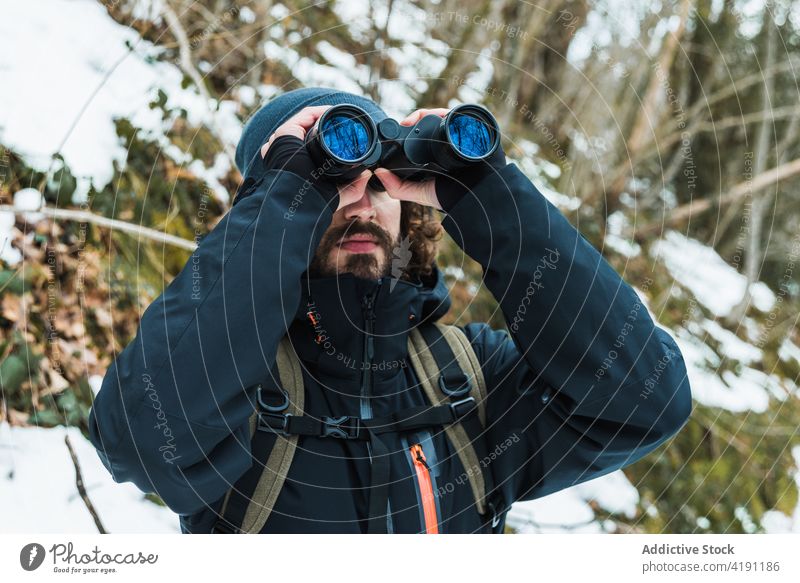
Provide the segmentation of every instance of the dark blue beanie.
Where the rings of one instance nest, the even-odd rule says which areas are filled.
[[[275,98],[263,106],[250,118],[246,124],[236,150],[235,162],[243,176],[257,178],[261,170],[260,159],[260,149],[276,129],[297,112],[306,107],[320,105],[352,104],[363,108],[370,116],[376,124],[388,116],[375,102],[368,98],[330,88],[318,87],[310,87],[290,91]]]

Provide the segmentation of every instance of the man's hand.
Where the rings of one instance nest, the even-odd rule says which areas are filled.
[[[276,129],[267,142],[262,146],[261,151],[262,160],[266,155],[269,148],[276,139],[281,136],[293,136],[298,138],[304,140],[308,130],[310,130],[319,118],[331,106],[326,105],[322,106],[312,106],[304,108]]]
[[[419,182],[403,180],[391,171],[384,168],[377,168],[374,173],[381,181],[389,196],[397,200],[414,202],[440,210],[444,210],[436,194],[435,179]],[[423,117],[430,114],[434,114],[444,118],[450,109],[440,108],[435,109],[418,109],[398,123],[404,126],[411,126],[415,124]]]
[[[261,156],[268,168],[279,168],[291,171],[312,182],[328,201],[338,192],[339,197],[337,210],[359,200],[363,194],[367,182],[372,175],[372,171],[366,170],[354,180],[346,184],[338,185],[323,175],[313,162],[305,147],[304,141],[307,133],[330,106],[312,106],[304,108],[276,129],[261,149]],[[279,138],[283,138],[279,144],[273,145]],[[318,175],[315,180],[313,174]]]
[[[481,161],[467,166],[457,172],[437,174],[432,180],[421,182],[404,181],[387,169],[378,168],[375,172],[391,197],[400,200],[407,200],[448,212],[468,192],[479,182],[487,176],[500,171],[508,164],[502,147],[498,145],[494,153]],[[434,109],[419,109],[399,123],[406,126],[416,124],[424,115],[433,114],[444,118],[450,110],[442,108]]]

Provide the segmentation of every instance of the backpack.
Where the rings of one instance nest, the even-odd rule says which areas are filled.
[[[478,359],[467,337],[458,327],[433,323],[419,326],[410,331],[408,349],[411,364],[430,405],[402,410],[386,418],[363,419],[349,416],[320,418],[303,415],[304,389],[301,364],[287,336],[280,341],[276,358],[277,374],[256,387],[256,408],[250,419],[251,454],[255,462],[226,494],[213,529],[214,533],[259,533],[269,517],[288,473],[300,435],[323,438],[368,440],[371,446],[373,458],[369,502],[368,533],[386,532],[389,473],[388,449],[380,439],[381,434],[435,427],[443,427],[465,470],[479,514],[493,532],[503,532],[506,509],[501,496],[494,488],[490,468],[479,461],[487,457],[484,434],[487,390]],[[273,444],[270,437],[277,434]]]

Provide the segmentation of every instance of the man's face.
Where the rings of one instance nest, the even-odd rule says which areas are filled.
[[[376,279],[391,274],[391,264],[394,248],[399,244],[401,208],[400,201],[392,198],[385,192],[379,192],[368,187],[367,181],[363,180],[340,188],[340,199],[348,202],[334,213],[332,221],[322,239],[309,268],[309,276],[322,277],[351,273],[362,279]]]

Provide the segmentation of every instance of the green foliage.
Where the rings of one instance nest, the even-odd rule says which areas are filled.
[[[5,400],[13,406],[28,408],[31,404],[31,396],[23,389],[36,384],[40,377],[39,365],[42,358],[41,350],[35,345],[28,342],[23,334],[18,331],[13,331],[0,345],[0,352],[3,356],[0,366],[0,392]]]
[[[24,273],[20,270],[0,269],[0,293],[11,293],[17,295],[22,294],[26,285],[24,278]]]
[[[696,404],[692,419],[675,438],[655,452],[624,471],[639,491],[641,498],[639,515],[633,521],[623,516],[613,516],[614,520],[646,532],[707,533],[740,533],[749,532],[741,520],[734,518],[744,509],[757,520],[768,510],[779,510],[790,516],[799,501],[793,476],[797,469],[790,451],[792,446],[800,444],[800,439],[791,429],[800,412],[800,404],[795,399],[776,405],[765,413],[736,414]]]

